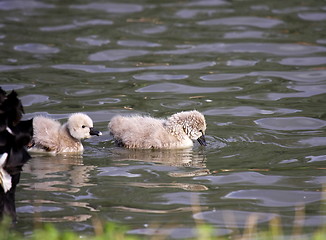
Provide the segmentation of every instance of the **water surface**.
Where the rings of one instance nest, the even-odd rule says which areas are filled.
[[[211,0],[173,1],[90,1],[6,0],[0,2],[0,47],[1,51],[0,74],[1,86],[6,90],[17,89],[23,102],[27,118],[42,114],[64,122],[71,112],[83,112],[90,115],[104,135],[84,141],[84,155],[50,156],[35,155],[25,167],[17,191],[18,230],[28,235],[39,222],[52,222],[60,229],[71,229],[83,235],[94,233],[93,221],[99,219],[128,225],[131,234],[150,235],[165,235],[175,239],[195,236],[196,222],[210,223],[216,230],[215,235],[233,234],[244,229],[250,216],[256,216],[258,229],[266,229],[271,220],[280,218],[285,234],[291,234],[294,225],[302,225],[304,234],[309,234],[326,223],[325,210],[322,206],[325,197],[322,193],[325,184],[326,142],[325,128],[326,124],[326,39],[325,35],[326,5],[323,1],[241,1]],[[207,133],[208,147],[202,148],[196,142],[193,149],[181,151],[151,151],[122,149],[115,146],[107,130],[107,123],[115,114],[144,114],[162,118],[179,111],[196,109],[205,114],[208,126]],[[304,209],[304,219],[295,219],[296,212]]]

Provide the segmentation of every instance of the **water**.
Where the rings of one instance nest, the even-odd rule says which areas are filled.
[[[280,218],[285,234],[291,234],[294,225],[303,225],[302,234],[309,234],[326,223],[322,189],[325,184],[326,140],[325,128],[326,84],[326,39],[325,35],[326,5],[324,1],[234,1],[214,0],[192,1],[56,1],[0,1],[0,47],[1,51],[0,78],[2,87],[7,90],[17,89],[23,102],[27,118],[42,114],[64,121],[72,112],[85,112],[93,118],[96,126],[105,135],[84,141],[84,156],[36,156],[25,166],[17,192],[18,230],[28,235],[38,222],[52,222],[60,229],[69,229],[84,234],[93,234],[93,222],[99,219],[128,225],[131,234],[152,235],[166,235],[172,238],[194,237],[197,221],[209,223],[217,229],[216,235],[232,234],[245,227],[247,219],[255,213],[259,229],[266,229],[270,220]],[[116,114],[149,114],[156,117],[165,117],[179,111],[196,109],[205,114],[208,123],[207,136],[208,147],[202,148],[196,144],[192,150],[178,151],[157,151],[127,150],[116,147],[107,131],[107,123]],[[296,213],[304,208],[304,220],[295,219]]]

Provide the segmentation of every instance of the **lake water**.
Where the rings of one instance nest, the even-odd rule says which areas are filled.
[[[85,151],[82,156],[34,156],[25,167],[17,191],[18,230],[28,235],[39,222],[51,222],[60,229],[68,229],[84,234],[93,234],[95,221],[109,221],[129,226],[129,233],[140,235],[164,235],[175,239],[195,236],[197,222],[209,223],[217,230],[216,235],[234,234],[245,227],[248,219],[255,215],[259,229],[266,229],[271,220],[280,219],[285,234],[291,234],[294,226],[302,226],[302,234],[309,234],[326,223],[323,187],[326,182],[326,33],[326,1],[242,1],[212,0],[166,1],[143,0],[135,1],[103,1],[0,0],[0,83],[5,90],[16,89],[25,105],[25,119],[41,114],[65,121],[71,112],[84,112],[91,116],[97,128],[104,132],[103,136],[92,138],[84,142]],[[107,130],[108,121],[116,114],[144,114],[156,117],[165,117],[180,111],[194,109],[201,111],[207,119],[207,147],[200,147],[196,142],[193,150],[175,151],[162,151],[126,150],[115,146]]]

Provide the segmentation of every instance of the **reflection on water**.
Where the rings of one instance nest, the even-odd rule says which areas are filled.
[[[17,193],[18,229],[28,234],[37,222],[56,222],[57,227],[85,233],[93,233],[92,221],[96,218],[130,225],[130,233],[174,238],[195,237],[197,221],[209,222],[215,229],[214,235],[234,234],[237,228],[244,228],[248,219],[254,219],[263,229],[272,220],[280,218],[287,235],[295,223],[295,210],[298,205],[305,204],[305,214],[302,224],[305,237],[325,222],[325,213],[321,207],[323,199],[321,192],[326,180],[324,175],[326,156],[325,114],[326,70],[325,5],[323,1],[232,1],[222,0],[160,1],[86,1],[81,2],[33,0],[0,1],[0,47],[2,59],[0,63],[1,85],[6,91],[16,88],[24,104],[27,119],[40,114],[63,120],[73,112],[86,112],[94,121],[94,125],[106,135],[84,141],[85,151],[83,156],[36,156],[25,166]],[[115,114],[148,114],[154,117],[166,117],[176,112],[195,109],[204,112],[207,122],[207,147],[181,151],[152,151],[120,149],[114,146],[107,131],[107,123]]]
[[[77,196],[73,196],[80,192],[80,188],[88,186],[92,186],[95,185],[89,182],[90,172],[96,167],[91,165],[86,166],[84,165],[82,156],[75,155],[41,156],[33,156],[33,160],[24,168],[24,172],[31,175],[32,182],[23,184],[25,190],[38,193],[31,199],[26,199],[21,202],[23,205],[17,208],[17,212],[24,213],[35,214],[37,215],[35,220],[41,222],[64,222],[68,221],[79,222],[83,222],[91,218],[91,214],[66,215],[70,212],[65,213],[65,208],[69,207],[74,208],[84,208],[91,212],[95,212],[98,210],[90,206],[89,202],[84,202],[79,200],[94,198],[90,194]],[[44,198],[43,194],[47,195],[46,192],[61,196],[67,194],[76,201],[51,200],[43,200],[52,198],[48,196]],[[57,212],[64,213],[61,217],[50,216],[46,217],[46,213]]]
[[[206,155],[202,152],[193,151],[192,149],[172,150],[158,150],[124,149],[114,149],[112,152],[112,159],[115,161],[136,161],[154,163],[158,163],[165,166],[182,167],[190,168],[190,170],[185,172],[177,170],[173,167],[169,172],[167,169],[167,174],[172,177],[186,177],[206,175],[210,173],[206,166]],[[150,183],[131,183],[132,186],[137,186],[141,187],[152,188],[155,186],[161,188],[167,187],[184,189],[192,191],[196,190],[197,191],[208,190],[204,185],[185,183],[165,183],[161,182],[154,185]],[[104,171],[104,175],[116,176],[138,177],[142,175],[138,174],[133,174],[131,171],[141,168],[137,166],[123,166],[119,167],[106,167]]]
[[[26,165],[24,172],[31,174],[33,178],[41,180],[44,179],[48,179],[46,182],[38,182],[29,186],[30,189],[45,191],[75,192],[79,191],[81,187],[94,185],[89,183],[90,171],[96,167],[90,165],[86,166],[83,164],[83,160],[82,156],[73,156],[65,155],[61,156],[59,155],[57,156],[39,156],[33,157],[33,161]]]
[[[128,160],[142,161],[149,162],[153,162],[171,166],[189,167],[200,168],[206,168],[206,157],[204,152],[193,151],[192,149],[170,150],[146,150],[136,149],[138,150],[130,149],[116,148],[111,152],[116,155],[112,159],[121,161]]]

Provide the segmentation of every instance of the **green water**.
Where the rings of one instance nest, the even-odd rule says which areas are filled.
[[[243,229],[249,216],[257,212],[259,229],[264,229],[271,219],[281,218],[285,233],[291,233],[295,220],[295,211],[305,205],[305,218],[300,222],[306,235],[325,224],[322,189],[325,183],[326,139],[325,129],[326,83],[326,1],[224,1],[220,0],[186,1],[24,1],[0,1],[0,83],[5,90],[17,89],[25,107],[26,119],[41,114],[65,121],[69,114],[75,112],[86,112],[94,121],[95,127],[104,132],[103,136],[84,141],[84,156],[36,156],[25,166],[17,192],[18,230],[28,235],[37,222],[51,222],[61,229],[71,229],[82,234],[93,234],[93,222],[97,219],[125,224],[133,234],[164,234],[172,238],[194,237],[196,221],[202,220],[217,229],[219,234],[232,234],[235,228]],[[208,146],[203,148],[196,144],[191,151],[150,151],[121,149],[115,146],[107,130],[108,121],[116,114],[144,114],[156,117],[165,117],[180,111],[197,109],[205,115],[208,126],[207,133]],[[194,213],[192,205],[200,205],[201,213]]]

